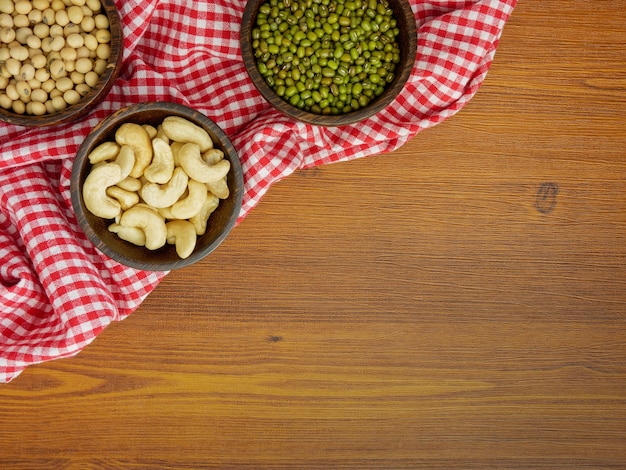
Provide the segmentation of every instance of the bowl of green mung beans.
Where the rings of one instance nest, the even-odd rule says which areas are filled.
[[[248,0],[244,11],[240,34],[241,51],[248,74],[261,95],[276,109],[295,120],[323,126],[337,126],[351,124],[373,116],[391,103],[401,91],[410,76],[416,58],[417,36],[414,15],[407,0]]]

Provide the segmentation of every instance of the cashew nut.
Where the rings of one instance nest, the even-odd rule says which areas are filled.
[[[146,131],[141,125],[132,123],[124,123],[118,129],[115,134],[115,140],[120,146],[127,145],[133,149],[136,161],[130,175],[136,178],[140,177],[151,162],[153,153],[150,137]]]
[[[180,258],[184,259],[190,256],[195,248],[197,238],[194,226],[191,222],[184,220],[176,220],[166,223],[167,235],[167,243],[171,244],[175,244],[176,251]]]
[[[207,198],[204,203],[199,213],[188,219],[193,224],[195,231],[198,236],[204,235],[206,231],[208,220],[210,216],[215,210],[219,205],[219,198],[213,194],[208,193]]]
[[[134,167],[135,163],[135,155],[133,149],[127,145],[123,145],[120,150],[115,161],[120,167],[122,172],[122,179],[126,179]]]
[[[226,178],[226,177],[214,182],[206,183],[208,190],[220,199],[227,199],[230,193]],[[202,156],[203,161],[209,165],[213,165],[224,159],[224,151],[214,148],[203,153]]]
[[[213,165],[224,159],[224,153],[221,149],[212,148],[203,153],[202,154],[202,158],[205,163],[209,165]]]
[[[230,193],[229,187],[228,186],[226,177],[225,177],[217,181],[209,183],[205,183],[209,191],[220,199],[227,199]]]
[[[135,192],[127,191],[116,185],[115,186],[111,186],[106,189],[106,194],[119,202],[122,210],[126,210],[135,205],[139,202],[139,195]]]
[[[107,219],[112,219],[119,215],[121,211],[121,207],[120,203],[106,194],[107,188],[116,184],[122,180],[122,172],[120,166],[115,163],[106,163],[93,168],[85,180],[83,187],[83,198],[86,208],[94,215]]]
[[[139,246],[145,246],[146,240],[145,234],[143,230],[139,228],[135,227],[127,227],[123,226],[118,223],[113,223],[108,228],[109,231],[118,235],[122,239],[129,242]]]
[[[147,204],[156,208],[160,208],[172,206],[183,194],[188,187],[189,178],[182,168],[176,168],[173,173],[171,180],[167,183],[163,185],[148,182],[144,184],[140,191],[140,195]]]
[[[203,152],[213,147],[213,142],[207,131],[195,124],[179,116],[169,116],[164,119],[162,123],[163,132],[173,141],[188,143],[195,143],[200,147],[200,151]]]
[[[217,181],[227,175],[230,169],[230,162],[227,160],[222,160],[213,165],[209,165],[202,159],[199,147],[195,144],[191,143],[187,143],[180,148],[178,157],[181,166],[190,177],[199,182],[206,183]]]
[[[145,169],[144,174],[145,177],[149,182],[163,184],[167,183],[171,179],[174,169],[174,159],[170,145],[160,138],[156,137],[152,140],[153,154],[153,158],[151,164]]]
[[[88,158],[91,164],[95,164],[104,161],[111,160],[116,157],[120,150],[120,146],[114,142],[108,141],[99,145],[93,150],[92,150],[88,156]]]
[[[171,213],[171,205],[170,207],[158,208],[159,213],[163,218],[169,220],[173,220],[177,218]]]
[[[208,195],[208,192],[205,184],[198,182],[193,179],[189,179],[188,184],[188,195],[171,206],[171,214],[177,219],[187,219],[194,216],[199,213]]]
[[[139,179],[135,178],[129,176],[123,180],[118,183],[117,186],[127,191],[137,192],[141,189],[142,185],[141,181]]]
[[[142,207],[150,210],[156,213],[158,213],[158,209],[147,204],[148,203],[143,202],[139,202],[136,206],[138,207]]]
[[[157,135],[157,130],[154,126],[147,124],[142,125],[142,126],[150,138],[151,139],[155,138]]]
[[[167,230],[165,226],[165,221],[155,210],[141,206],[135,206],[122,213],[120,220],[120,224],[126,227],[135,227],[140,229],[144,232],[145,238],[145,247],[151,250],[155,250],[165,245],[167,238]]]
[[[183,147],[184,143],[180,142],[171,142],[170,147],[172,151],[175,168],[180,166],[179,156],[180,150]]]
[[[164,133],[162,125],[159,125],[157,128],[157,132],[155,137],[157,137],[163,140],[167,143],[170,144],[170,140],[168,136]]]

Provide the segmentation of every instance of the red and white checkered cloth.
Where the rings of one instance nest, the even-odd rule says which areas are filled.
[[[113,111],[132,103],[151,100],[171,100],[196,108],[221,125],[239,152],[245,175],[245,192],[240,221],[256,204],[273,183],[299,169],[393,151],[421,131],[455,114],[472,98],[485,77],[504,26],[517,0],[410,0],[418,29],[418,51],[413,73],[400,97],[376,116],[364,122],[338,128],[325,128],[294,122],[270,108],[249,80],[240,55],[238,36],[245,0],[203,0],[191,2],[180,0],[116,0],[123,20],[125,43],[124,68],[107,98],[85,120],[55,128],[32,129],[0,124],[0,382],[8,382],[31,364],[74,355],[91,342],[110,322],[125,319],[158,284],[166,273],[143,272],[119,265],[97,251],[79,230],[70,203],[69,180],[74,153],[91,128]]]

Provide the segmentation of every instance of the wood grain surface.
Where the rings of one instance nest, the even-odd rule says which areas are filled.
[[[200,265],[171,273],[134,314],[110,327],[77,357],[31,367],[10,384],[0,387],[0,460],[3,468],[20,469],[354,468],[485,469],[624,469],[626,460],[626,1],[520,2],[504,32],[492,69],[475,98],[458,115],[422,133],[394,153],[300,172],[276,184],[222,246]]]

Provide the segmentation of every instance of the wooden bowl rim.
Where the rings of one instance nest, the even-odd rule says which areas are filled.
[[[280,112],[296,120],[311,124],[325,126],[339,126],[353,124],[373,116],[393,102],[401,92],[409,78],[415,64],[417,48],[417,29],[413,12],[408,0],[388,0],[393,9],[396,20],[404,23],[407,41],[400,40],[401,55],[403,59],[399,64],[400,68],[397,72],[395,78],[387,87],[384,93],[373,101],[366,107],[352,112],[336,115],[325,115],[308,112],[291,105],[272,90],[258,71],[252,48],[251,32],[260,6],[267,0],[248,0],[245,6],[240,31],[240,47],[246,70],[257,89],[267,102]]]
[[[240,214],[243,200],[244,184],[243,169],[237,151],[227,135],[214,121],[199,111],[179,103],[166,101],[151,101],[126,106],[111,114],[93,128],[78,150],[72,168],[70,184],[71,202],[81,229],[98,250],[120,263],[133,268],[150,271],[169,271],[182,268],[198,262],[210,254],[224,241],[235,226]],[[231,161],[232,184],[229,183],[230,194],[228,200],[232,200],[232,207],[223,228],[215,239],[200,249],[197,246],[192,255],[185,259],[177,258],[170,261],[148,260],[140,260],[130,257],[108,245],[89,222],[82,196],[82,175],[89,164],[88,155],[91,149],[106,138],[104,134],[109,135],[124,122],[133,122],[134,117],[143,115],[152,111],[184,117],[208,129],[216,136],[220,148],[224,149],[225,157]],[[152,252],[144,248],[146,257],[159,257],[159,250]],[[165,247],[161,249],[173,249],[173,247]],[[209,236],[208,233],[198,238]],[[129,242],[121,242],[122,246]]]
[[[101,0],[101,4],[109,19],[111,34],[111,55],[105,71],[99,78],[95,87],[76,104],[68,107],[62,111],[52,114],[47,114],[40,116],[22,115],[0,108],[0,121],[15,125],[30,127],[41,127],[59,125],[75,121],[88,113],[104,99],[112,87],[121,69],[123,57],[123,31],[120,14],[113,0]]]

